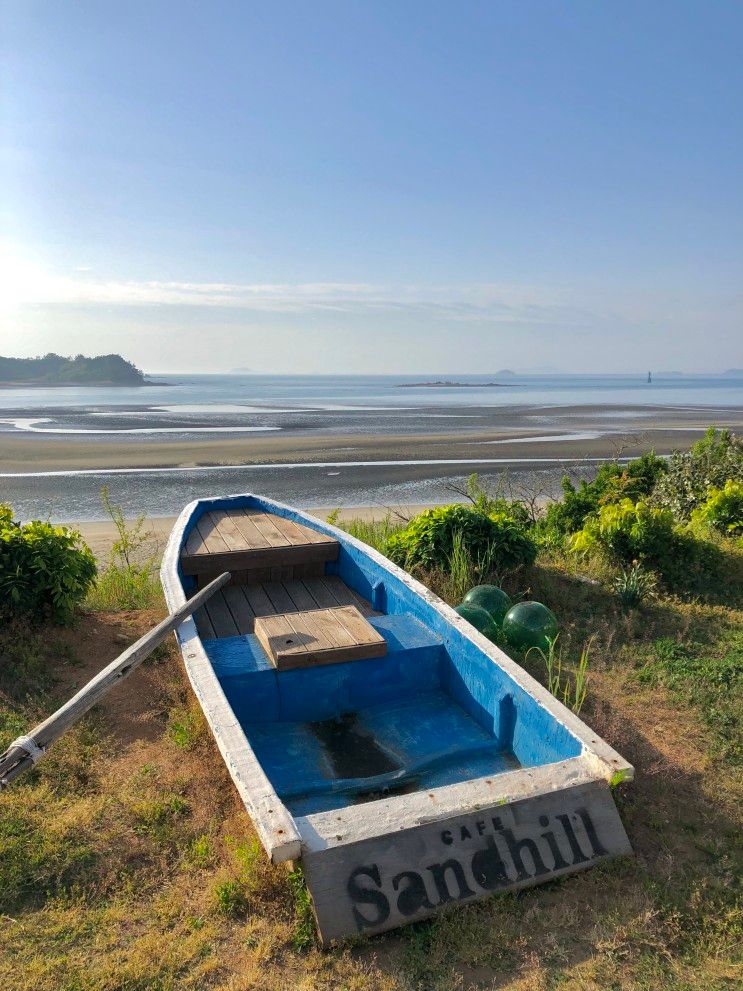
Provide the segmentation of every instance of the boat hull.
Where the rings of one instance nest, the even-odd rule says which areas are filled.
[[[336,528],[288,506],[256,496],[242,495],[198,501],[185,508],[171,535],[163,560],[162,581],[171,611],[184,602],[194,587],[179,563],[198,520],[240,510],[264,513],[338,541],[339,554],[322,566],[328,581],[343,583],[389,643],[386,657],[325,666],[322,670],[273,671],[252,633],[206,641],[190,619],[177,632],[186,670],[231,775],[272,862],[300,861],[313,902],[320,938],[324,944],[350,936],[370,935],[422,919],[449,907],[583,870],[606,858],[632,852],[613,800],[610,786],[634,776],[632,766],[514,662],[425,587],[370,548]],[[389,783],[376,794],[361,795],[356,776],[328,774],[329,752],[313,757],[319,722],[350,711],[366,733],[377,734],[384,753],[399,757],[402,769],[368,779]],[[431,699],[444,706],[440,723],[415,716]],[[466,732],[471,735],[469,750],[461,748]],[[400,723],[400,712],[415,714]],[[396,705],[397,691],[407,701]]]

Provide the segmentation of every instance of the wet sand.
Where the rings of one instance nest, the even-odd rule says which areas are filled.
[[[130,433],[108,429],[110,423],[130,425],[131,414],[89,411],[57,413],[54,420],[33,420],[42,430],[16,428],[10,419],[0,429],[0,500],[12,503],[19,519],[100,520],[103,514],[101,486],[109,486],[111,498],[130,517],[142,511],[155,518],[168,517],[192,499],[239,492],[256,492],[299,506],[373,506],[378,514],[388,506],[448,503],[473,471],[492,489],[516,481],[535,491],[556,494],[565,472],[592,475],[601,461],[638,456],[650,448],[662,455],[694,444],[709,425],[743,429],[743,408],[582,405],[558,406],[469,407],[459,410],[436,407],[391,414],[363,408],[297,418],[271,414],[282,426],[267,433],[199,433],[198,425],[172,427],[177,433]],[[107,426],[105,433],[85,429],[92,422]],[[154,422],[146,408],[138,424]],[[226,423],[233,414],[228,411],[217,416]],[[45,430],[48,425],[60,426],[63,432]]]
[[[310,430],[171,439],[155,436],[108,435],[92,437],[81,434],[47,435],[18,431],[0,433],[0,473],[15,473],[111,469],[245,465],[382,462],[499,459],[548,463],[556,459],[589,459],[636,455],[651,447],[661,454],[691,445],[710,424],[740,430],[743,426],[743,410],[679,410],[637,407],[634,418],[625,411],[615,419],[605,407],[578,407],[539,411],[544,424],[535,425],[533,408],[527,416],[515,410],[509,411],[510,427],[496,427],[491,420],[479,428],[417,433],[328,433]]]

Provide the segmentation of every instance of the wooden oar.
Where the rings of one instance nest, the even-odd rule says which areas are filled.
[[[93,706],[115,685],[128,676],[174,630],[216,592],[230,580],[230,573],[224,573],[212,581],[177,610],[132,645],[95,676],[59,709],[31,730],[29,734],[16,739],[0,757],[0,789],[6,787],[13,779],[36,763],[52,743]]]

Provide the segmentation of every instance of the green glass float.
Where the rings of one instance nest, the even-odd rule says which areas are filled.
[[[506,614],[512,606],[512,602],[509,596],[499,587],[491,584],[483,584],[472,588],[465,596],[462,604],[479,606],[488,612],[496,626],[500,627]]]
[[[504,635],[509,644],[525,653],[530,648],[535,647],[546,651],[549,646],[549,642],[557,636],[558,630],[557,620],[552,612],[544,604],[534,601],[526,601],[515,604],[508,612],[503,620],[502,629]]]
[[[487,637],[491,639],[497,631],[490,615],[485,609],[477,605],[472,605],[463,603],[455,608],[456,612]]]

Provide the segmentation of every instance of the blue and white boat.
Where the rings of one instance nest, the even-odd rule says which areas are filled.
[[[611,785],[633,777],[633,767],[498,648],[425,587],[374,550],[335,527],[288,506],[252,494],[197,500],[183,510],[169,539],[162,566],[162,582],[171,612],[218,574],[229,570],[233,579],[176,632],[187,673],[234,782],[272,862],[301,861],[323,943],[355,934],[371,934],[421,919],[451,905],[550,880],[632,851],[611,795]]]

